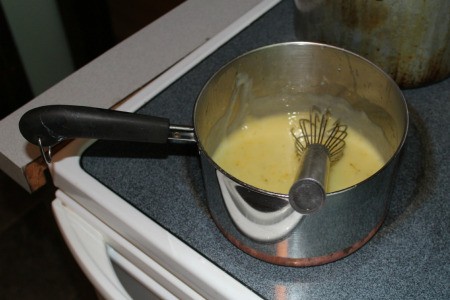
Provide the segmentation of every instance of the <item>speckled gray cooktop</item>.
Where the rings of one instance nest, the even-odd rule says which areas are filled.
[[[300,268],[277,266],[258,260],[242,252],[224,238],[211,219],[205,203],[205,195],[196,145],[171,145],[158,146],[147,144],[98,141],[89,148],[82,157],[82,165],[85,170],[128,202],[221,268],[264,298],[275,299],[282,293],[286,299],[450,299],[450,154],[450,79],[441,82],[425,87],[404,91],[410,110],[410,126],[406,144],[403,151],[392,197],[390,210],[384,225],[371,241],[355,253],[339,261],[318,267]],[[139,113],[168,117],[173,124],[191,125],[193,108],[198,93],[209,77],[219,68],[233,58],[247,51],[264,45],[296,40],[294,29],[294,1],[285,0],[271,10],[140,109]]]

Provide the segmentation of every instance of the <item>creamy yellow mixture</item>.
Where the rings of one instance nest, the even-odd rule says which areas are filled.
[[[214,161],[225,171],[240,180],[265,190],[280,193],[287,193],[296,178],[300,162],[294,144],[294,140],[290,130],[297,124],[298,116],[294,118],[284,115],[276,115],[259,119],[250,119],[240,128],[224,139],[218,147],[213,156]],[[385,161],[372,144],[355,130],[349,127],[347,131],[348,135],[345,140],[346,144],[342,158],[331,166],[328,185],[328,192],[340,190],[356,184],[372,175],[384,165]]]

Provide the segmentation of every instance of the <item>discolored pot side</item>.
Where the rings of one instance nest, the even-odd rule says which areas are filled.
[[[302,41],[309,41],[320,42],[341,47],[356,53],[368,59],[380,67],[393,78],[401,88],[411,88],[432,83],[447,78],[450,74],[450,1],[444,0],[427,0],[423,1],[391,0],[372,1],[362,0],[294,0],[298,10],[295,23],[297,38]]]

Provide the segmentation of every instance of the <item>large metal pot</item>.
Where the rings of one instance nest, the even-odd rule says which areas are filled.
[[[378,65],[393,78],[402,88],[410,88],[435,82],[444,79],[450,75],[450,0],[423,0],[419,1],[401,0],[384,0],[380,1],[364,0],[294,0],[298,10],[296,17],[296,33],[299,40],[304,41],[322,42],[344,48],[359,54]]]
[[[80,137],[151,142],[166,142],[168,138],[194,141],[198,145],[210,213],[217,225],[230,241],[244,251],[260,259],[277,264],[295,266],[309,266],[330,262],[350,254],[369,240],[381,225],[388,209],[390,189],[399,152],[405,139],[408,125],[408,111],[402,94],[393,80],[373,64],[357,55],[342,49],[321,44],[297,42],[272,45],[251,51],[233,60],[218,71],[206,84],[198,97],[194,112],[194,127],[169,125],[169,120],[135,114],[84,107],[64,106],[41,107],[27,112],[20,121],[21,132],[32,143],[40,145],[45,156],[47,147],[67,138]],[[360,127],[362,133],[375,139],[387,162],[377,173],[354,186],[327,195],[327,200],[320,210],[310,215],[300,214],[291,207],[287,194],[275,193],[257,188],[230,175],[212,159],[212,155],[222,140],[241,125],[246,116],[259,117],[308,109],[313,105],[322,105],[302,100],[304,95],[328,95],[340,97],[351,110],[364,114],[382,130],[382,136],[376,137],[355,121],[347,120],[350,125]],[[338,107],[338,103],[326,103],[329,108]]]

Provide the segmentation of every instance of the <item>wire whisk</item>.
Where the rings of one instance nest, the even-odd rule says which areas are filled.
[[[303,214],[309,214],[319,209],[323,204],[325,200],[330,165],[340,160],[343,154],[345,146],[345,139],[347,136],[347,126],[342,124],[337,120],[333,122],[331,117],[331,113],[327,108],[323,114],[318,107],[313,107],[310,112],[309,119],[300,119],[298,128],[292,128],[291,133],[295,141],[295,146],[297,153],[301,158],[301,163],[297,179],[291,187],[289,193],[289,200],[292,207],[297,211]]]
[[[328,152],[331,163],[335,163],[342,157],[345,146],[345,139],[347,135],[347,126],[342,124],[337,120],[331,123],[331,112],[327,109],[323,115],[317,107],[313,107],[310,113],[309,119],[300,119],[298,130],[293,129],[292,127],[291,132],[295,139],[295,145],[297,150],[297,153],[301,156],[311,144],[318,144],[324,146]]]

